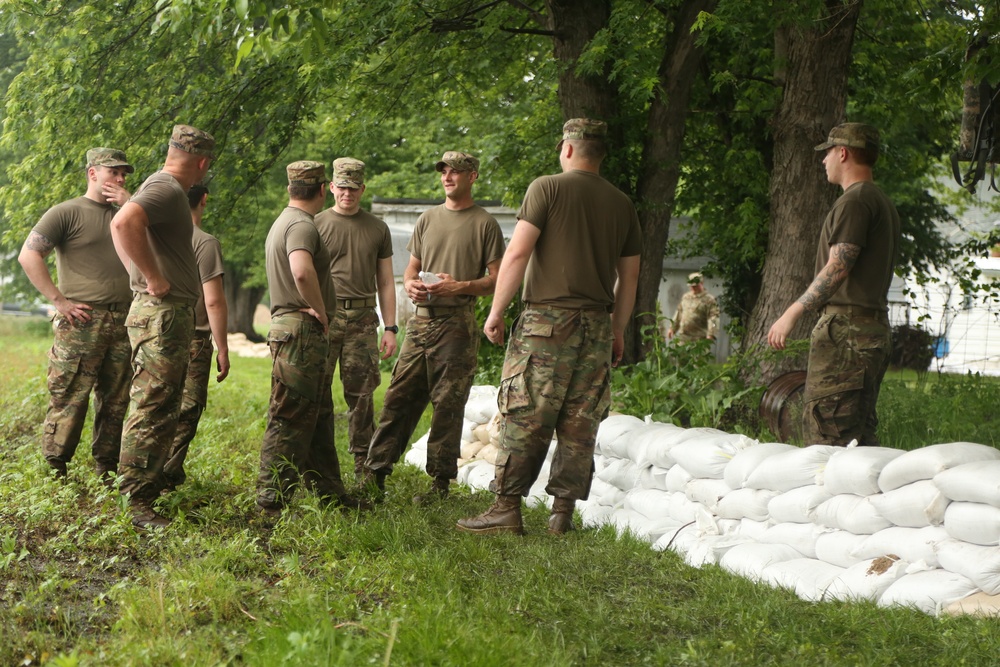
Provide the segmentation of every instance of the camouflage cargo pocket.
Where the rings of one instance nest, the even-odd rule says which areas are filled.
[[[532,406],[532,401],[528,386],[527,373],[531,357],[530,353],[508,357],[504,364],[503,375],[498,394],[498,406],[500,413],[506,415]]]
[[[825,385],[814,389],[813,399],[806,409],[813,422],[816,432],[828,438],[836,439],[856,427],[862,417],[860,413],[860,406],[865,374],[863,367],[855,370],[842,372],[835,382],[829,382]]]
[[[65,393],[77,374],[81,361],[80,356],[61,357],[53,348],[48,351],[48,361],[47,382],[50,393],[54,395]]]

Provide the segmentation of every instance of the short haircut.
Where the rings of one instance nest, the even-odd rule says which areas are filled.
[[[566,141],[572,144],[577,152],[579,153],[581,158],[591,162],[596,162],[602,160],[607,154],[607,146],[606,141],[602,138],[589,138],[585,139],[571,139]]]
[[[854,161],[859,164],[869,166],[873,166],[877,161],[879,156],[879,152],[877,148],[863,148],[845,147],[847,151],[851,154]]]
[[[316,197],[319,193],[325,189],[327,182],[325,182],[309,185],[288,185],[288,192],[291,199],[300,200],[310,200]]]
[[[188,199],[190,208],[195,209],[200,203],[205,194],[209,193],[208,187],[200,183],[192,186],[188,191]]]

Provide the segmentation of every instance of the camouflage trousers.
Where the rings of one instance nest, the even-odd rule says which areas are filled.
[[[428,442],[426,471],[433,477],[454,478],[457,474],[457,461],[461,453],[461,435],[466,403],[469,397],[476,367],[479,342],[478,326],[472,308],[457,308],[437,317],[414,316],[408,321],[406,335],[386,393],[378,427],[373,437],[366,463],[367,467],[389,473],[403,454],[428,403],[434,406]]]
[[[888,367],[891,349],[890,328],[884,316],[878,318],[852,316],[840,314],[826,314],[821,317],[812,331],[804,396],[803,433],[806,444],[846,445],[855,437],[861,445],[878,446],[876,405],[881,382]]]
[[[352,454],[363,455],[367,453],[374,431],[374,406],[373,393],[381,382],[377,329],[379,321],[374,309],[340,309],[336,313],[330,325],[330,378],[339,362],[340,376],[346,402],[348,406],[349,450]]]
[[[117,471],[123,424],[128,405],[128,389],[130,377],[130,348],[125,323],[127,306],[122,304],[110,309],[95,306],[90,312],[91,321],[75,324],[58,313],[53,320],[54,342],[48,353],[48,387],[50,398],[43,429],[42,446],[45,459],[69,462],[77,449],[84,425],[91,392],[94,396],[92,454],[98,468]]]
[[[609,313],[602,311],[531,307],[524,311],[509,343],[498,398],[499,411],[503,416],[500,435],[501,447],[497,458],[494,490],[499,495],[526,495],[539,474],[555,431],[557,442],[546,491],[557,498],[586,499],[589,495],[594,467],[593,458],[598,427],[610,407],[610,373],[613,335]]]
[[[263,507],[279,509],[289,502],[300,481],[323,498],[340,497],[347,493],[342,481],[334,437],[334,423],[331,385],[328,336],[314,318],[302,312],[272,317],[268,338],[272,359],[271,390],[267,424],[262,443],[257,489],[257,503]]]
[[[189,346],[189,361],[182,394],[181,406],[177,421],[177,429],[163,470],[166,484],[170,486],[178,486],[186,481],[184,465],[190,444],[195,437],[200,418],[207,404],[208,388],[212,371],[213,346],[210,334],[206,332],[196,331]]]
[[[190,302],[168,298],[161,299],[137,292],[126,322],[132,349],[133,374],[130,391],[130,413],[124,428],[121,451],[121,493],[145,500],[153,500],[164,486],[163,470],[177,429],[177,420],[182,400],[182,390],[188,366],[190,342],[194,332],[194,307]]]

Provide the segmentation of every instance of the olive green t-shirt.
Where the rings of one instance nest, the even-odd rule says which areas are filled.
[[[900,240],[900,219],[893,204],[877,185],[869,181],[854,183],[838,198],[823,224],[816,259],[816,273],[827,264],[831,245],[839,243],[847,243],[861,246],[861,251],[853,267],[840,287],[829,302],[836,305],[851,305],[879,310],[887,308],[887,293],[891,282]]]
[[[196,225],[193,230],[192,245],[197,262],[200,280],[202,284],[224,274],[224,267],[220,244],[216,238],[204,231]],[[200,331],[210,331],[210,325],[205,304],[203,288],[195,306],[195,330]]]
[[[141,206],[145,212],[148,220],[148,236],[151,248],[163,276],[171,284],[170,297],[189,300],[193,306],[201,293],[197,264],[192,246],[193,223],[186,191],[174,177],[164,171],[158,171],[148,177],[130,201]],[[146,289],[146,280],[133,262],[130,272],[132,291],[145,293]]]
[[[579,170],[574,170],[560,174],[540,177],[530,184],[517,217],[539,228],[541,232],[527,266],[523,292],[525,302],[568,308],[611,308],[614,303],[614,288],[617,277],[617,263],[620,258],[639,255],[641,251],[641,232],[636,211],[629,198],[598,174]]]
[[[385,222],[368,212],[361,210],[352,215],[343,215],[331,208],[319,213],[315,218],[315,224],[331,256],[331,274],[338,299],[366,299],[376,296],[376,269],[378,260],[391,257],[393,253],[391,235]]]
[[[297,289],[291,270],[289,256],[295,250],[305,250],[312,256],[319,283],[321,293],[328,317],[332,317],[336,309],[336,296],[330,272],[330,253],[324,244],[314,223],[313,216],[303,210],[289,206],[283,211],[272,225],[265,242],[266,268],[271,304],[271,315],[275,316],[299,311],[310,307]]]
[[[502,232],[496,220],[484,209],[477,205],[458,211],[449,210],[443,204],[427,210],[418,218],[410,241],[407,248],[411,255],[421,261],[421,270],[433,273],[447,273],[458,281],[475,280],[486,275],[488,264],[501,259],[505,249]],[[473,303],[477,297],[470,295],[460,295],[446,298],[434,298],[432,305],[444,306],[465,305]]]
[[[45,237],[55,246],[59,289],[69,300],[94,304],[128,303],[132,297],[128,275],[115,250],[110,230],[110,223],[116,211],[110,204],[102,204],[81,196],[56,205],[44,214],[32,230]]]

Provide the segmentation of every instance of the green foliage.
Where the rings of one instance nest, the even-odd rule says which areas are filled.
[[[892,352],[890,356],[890,364],[895,367],[910,369],[920,372],[926,372],[930,366],[933,356],[933,336],[923,327],[903,324],[892,328]]]

